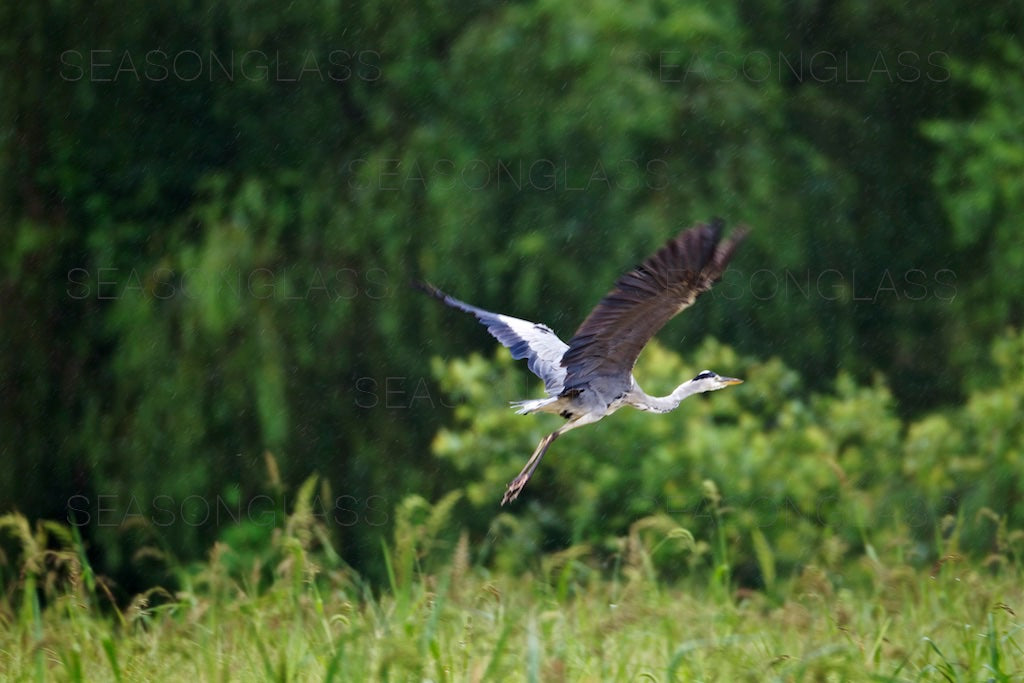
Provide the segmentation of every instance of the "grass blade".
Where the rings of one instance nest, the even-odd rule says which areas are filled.
[[[102,639],[101,643],[104,651],[110,664],[114,679],[119,683],[123,680],[118,661],[116,646],[112,638],[108,636]]]

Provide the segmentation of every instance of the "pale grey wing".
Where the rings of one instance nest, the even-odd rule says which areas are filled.
[[[561,364],[561,359],[569,347],[546,325],[484,310],[470,305],[446,294],[429,283],[414,282],[415,287],[452,307],[474,315],[498,341],[510,350],[514,359],[527,359],[529,369],[544,381],[546,392],[553,397],[561,393],[567,370]]]
[[[743,228],[737,229],[726,242],[721,242],[722,220],[715,219],[709,224],[700,224],[682,232],[637,267],[619,278],[614,287],[592,311],[569,342],[569,349],[561,361],[567,372],[562,395],[583,389],[596,377],[628,378],[643,347],[670,319],[693,303],[699,294],[709,289],[721,276],[736,248],[748,232]]]

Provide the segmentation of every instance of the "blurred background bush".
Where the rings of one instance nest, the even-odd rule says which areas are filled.
[[[600,2],[461,3],[457,8],[403,2],[290,4],[286,10],[183,1],[143,9],[127,3],[46,2],[4,8],[0,84],[0,293],[0,452],[0,509],[77,523],[99,568],[131,585],[161,580],[134,553],[155,543],[180,564],[202,556],[217,538],[258,547],[292,506],[286,495],[315,472],[323,478],[321,506],[347,562],[380,579],[380,541],[411,494],[434,502],[457,490],[450,533],[468,528],[484,560],[514,569],[536,552],[582,543],[608,548],[648,529],[678,523],[711,549],[679,540],[660,549],[676,572],[725,547],[738,577],[755,585],[794,565],[893,544],[929,562],[944,544],[983,554],[1003,548],[1020,522],[1021,338],[1024,243],[1018,238],[1024,199],[1020,6],[985,2],[967,17],[956,3],[673,3],[645,0],[626,7]],[[673,416],[620,415],[558,442],[520,506],[498,511],[501,489],[552,421],[514,416],[505,402],[536,395],[537,387],[477,325],[407,289],[407,280],[422,276],[478,305],[546,322],[566,338],[617,275],[682,228],[715,214],[756,228],[720,288],[664,331],[637,371],[648,391],[664,391],[704,366],[746,378],[745,386],[688,402]]]

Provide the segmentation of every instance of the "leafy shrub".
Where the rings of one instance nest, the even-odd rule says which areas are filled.
[[[433,453],[451,464],[465,483],[464,525],[478,536],[487,532],[494,561],[503,568],[521,567],[540,550],[587,544],[612,558],[637,537],[636,520],[659,519],[652,529],[684,529],[695,540],[651,555],[652,566],[665,576],[725,564],[742,581],[760,585],[809,563],[834,568],[853,555],[892,551],[911,561],[926,563],[951,550],[950,535],[955,529],[963,549],[978,553],[1007,551],[1007,530],[1020,526],[1024,510],[1018,502],[1022,380],[1023,335],[1011,333],[997,342],[992,353],[1004,384],[972,395],[964,407],[903,424],[883,377],[864,387],[840,372],[831,394],[805,395],[799,374],[778,360],[754,361],[710,339],[697,348],[687,364],[655,341],[642,355],[635,373],[650,393],[667,393],[681,380],[706,367],[747,378],[743,386],[687,400],[673,413],[657,417],[627,408],[595,425],[569,433],[554,444],[522,497],[508,509],[497,507],[503,489],[541,437],[561,422],[552,415],[516,416],[506,403],[520,397],[521,372],[502,349],[491,362],[478,355],[433,364],[440,386],[455,399],[454,426],[440,429],[433,442]]]

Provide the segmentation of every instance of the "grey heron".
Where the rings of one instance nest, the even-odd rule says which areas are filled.
[[[548,326],[481,309],[451,297],[429,283],[417,282],[415,286],[451,307],[474,315],[502,345],[510,349],[513,359],[526,359],[530,370],[544,381],[547,397],[513,402],[519,414],[542,412],[557,414],[567,421],[542,439],[518,476],[508,483],[501,505],[516,499],[531,477],[548,448],[563,433],[600,420],[626,405],[645,411],[664,413],[674,410],[685,398],[743,382],[705,369],[664,397],[651,396],[641,389],[631,372],[641,351],[657,331],[717,282],[748,229],[741,227],[722,242],[723,221],[715,219],[708,224],[699,224],[680,233],[638,266],[622,276],[586,318],[567,345]]]

